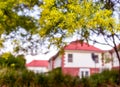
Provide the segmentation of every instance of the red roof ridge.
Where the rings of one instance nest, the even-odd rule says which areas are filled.
[[[103,50],[93,46],[94,45],[90,45],[89,43],[78,41],[80,40],[78,40],[71,42],[71,43],[66,46],[65,45],[65,50],[78,50],[89,51],[102,52],[103,52]]]

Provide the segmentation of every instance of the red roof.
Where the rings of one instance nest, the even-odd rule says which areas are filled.
[[[28,67],[48,67],[48,61],[46,60],[33,60],[33,61],[25,65]]]
[[[76,50],[89,51],[102,52],[104,51],[100,49],[88,44],[89,43],[81,42],[78,40],[76,41],[74,41],[69,44],[70,45],[65,46],[65,48],[63,49],[68,50]]]

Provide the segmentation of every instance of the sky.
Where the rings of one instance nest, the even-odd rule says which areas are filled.
[[[43,54],[41,53],[37,55],[31,56],[33,55],[28,55],[24,58],[26,58],[26,63],[28,63],[32,61],[33,60],[48,60],[58,52],[56,51],[52,50],[54,51],[51,51],[51,52],[47,54]]]

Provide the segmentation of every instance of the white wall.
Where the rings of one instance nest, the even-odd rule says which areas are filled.
[[[97,68],[101,67],[102,63],[101,58],[102,58],[101,53],[97,53],[98,52],[95,53],[95,52],[85,51],[77,51],[73,50],[75,51],[66,51],[65,54],[65,61],[64,62],[65,66],[63,67],[89,67],[94,68],[97,67],[95,68],[99,67]],[[96,63],[96,65],[92,59],[91,54],[92,53],[94,53],[97,55],[98,55],[99,59],[99,63]],[[68,62],[68,57],[67,59],[68,55],[67,57],[68,54],[73,54],[73,62],[71,63]]]
[[[48,69],[45,67],[27,67],[27,69],[32,71],[36,73],[43,73],[48,72]]]
[[[62,57],[61,55],[57,57],[54,61],[54,68],[56,68],[61,67],[61,63]]]
[[[62,56],[60,54],[57,58],[56,57],[54,61],[52,60],[50,60],[48,68],[50,69],[48,70],[52,70],[53,68],[51,67],[57,68],[62,66],[61,63],[62,65],[61,61],[62,63]],[[53,65],[53,66],[52,67],[52,65]]]
[[[53,61],[51,60],[50,59],[48,66],[49,71],[53,70],[52,69],[52,65]]]

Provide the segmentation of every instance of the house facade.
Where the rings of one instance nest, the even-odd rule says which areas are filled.
[[[88,44],[89,43],[82,42],[84,43],[80,43],[80,41],[74,41],[72,42],[68,45],[64,47],[64,54],[60,54],[58,53],[49,60],[51,67],[51,69],[58,68],[56,67],[60,67],[62,68],[62,72],[65,74],[69,74],[73,76],[79,76],[81,78],[85,76],[90,76],[92,74],[101,72],[105,65],[108,66],[104,63],[103,58],[104,60],[103,56],[104,57],[103,55],[104,51],[97,48],[93,46]],[[109,66],[108,64],[109,68],[111,68],[111,62],[110,64],[109,62],[110,65]],[[55,65],[58,64],[57,66]]]
[[[48,61],[46,60],[35,60],[31,61],[31,62],[26,64],[27,69],[32,71],[36,73],[44,73],[48,72]]]

